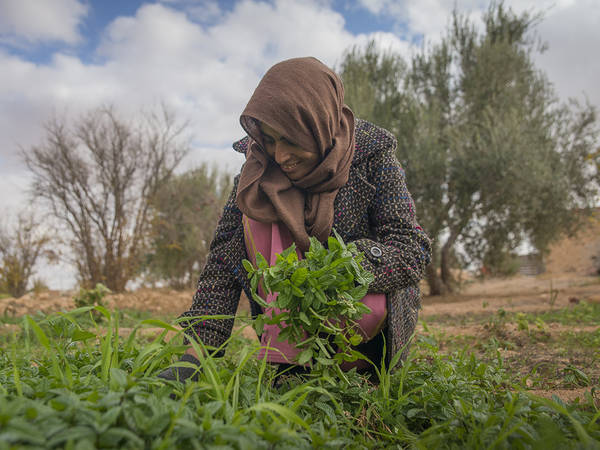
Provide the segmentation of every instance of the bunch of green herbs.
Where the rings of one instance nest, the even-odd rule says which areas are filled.
[[[277,340],[293,342],[302,350],[295,361],[300,365],[316,363],[314,367],[319,375],[325,374],[329,376],[334,371],[341,375],[339,364],[345,361],[353,361],[362,356],[352,348],[362,341],[357,322],[363,315],[372,311],[361,302],[367,293],[369,284],[373,281],[373,275],[361,266],[364,255],[360,253],[354,243],[345,244],[340,235],[334,230],[334,236],[329,237],[325,248],[315,237],[310,237],[310,246],[303,259],[299,258],[294,244],[277,256],[275,264],[271,267],[260,253],[256,254],[257,268],[248,260],[242,261],[251,283],[254,300],[264,308],[276,308],[277,313],[259,315],[254,325],[257,334],[262,334],[265,324],[276,325],[281,329]],[[256,291],[260,282],[267,294],[277,293],[275,300],[268,304]]]

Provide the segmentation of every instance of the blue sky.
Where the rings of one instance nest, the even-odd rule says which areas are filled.
[[[112,104],[125,114],[132,114],[164,102],[180,117],[189,121],[193,148],[182,169],[205,161],[233,172],[242,164],[241,157],[230,150],[230,143],[243,134],[237,119],[263,73],[274,63],[291,57],[313,55],[332,67],[339,62],[344,50],[354,45],[363,45],[371,39],[407,57],[425,40],[435,42],[446,28],[454,5],[478,26],[489,2],[485,0],[163,0],[156,1],[132,0],[0,0],[0,207],[9,219],[33,204],[26,197],[30,179],[19,152],[40,142],[43,136],[43,123],[55,114],[69,118],[101,104]],[[537,66],[545,71],[562,99],[587,97],[595,106],[600,106],[600,58],[596,58],[600,32],[600,0],[505,0],[517,13],[526,10],[545,11],[545,19],[538,27],[539,37],[549,44],[549,51],[536,57]],[[67,278],[57,284],[63,288]]]
[[[97,62],[97,56],[95,51],[99,44],[104,31],[112,21],[120,17],[129,16],[135,16],[137,10],[145,4],[154,3],[142,0],[129,0],[125,1],[111,0],[92,0],[84,3],[87,9],[78,27],[83,38],[81,42],[74,46],[62,41],[53,40],[39,41],[33,45],[20,42],[14,44],[6,43],[5,49],[14,54],[19,55],[33,62],[40,64],[48,64],[56,51],[65,51],[76,56],[84,62],[89,63]],[[353,34],[370,33],[381,31],[401,33],[402,24],[392,16],[384,14],[374,14],[358,2],[350,2],[342,0],[336,0],[328,3],[331,9],[341,14],[345,21],[345,28]],[[234,0],[216,2],[223,14],[231,14],[238,2]],[[191,5],[203,3],[192,0],[178,3],[161,2],[172,8],[183,12]],[[211,24],[196,17],[189,18],[201,25],[206,26]],[[419,42],[422,35],[412,37]]]

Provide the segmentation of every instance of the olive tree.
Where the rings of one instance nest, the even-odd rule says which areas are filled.
[[[578,217],[571,209],[590,206],[597,191],[597,172],[591,163],[598,140],[598,129],[595,109],[589,105],[561,104],[545,74],[534,66],[533,53],[543,48],[532,33],[539,18],[526,13],[518,16],[500,4],[491,6],[484,18],[484,28],[481,32],[457,12],[445,36],[440,43],[425,47],[413,57],[407,69],[397,61],[400,57],[371,46],[347,52],[340,70],[347,87],[349,104],[357,113],[391,130],[398,138],[398,157],[406,172],[408,187],[415,201],[420,222],[433,239],[434,247],[433,261],[426,271],[431,293],[436,294],[452,289],[451,267],[458,254],[467,262],[480,264],[500,261],[525,241],[544,252],[551,241],[575,226]],[[377,109],[356,97],[350,70],[358,62],[366,68],[371,84],[384,84],[385,89],[375,89],[377,104],[391,104],[381,108],[392,113],[384,116],[368,113]],[[395,82],[396,92],[386,87]]]
[[[227,173],[220,174],[216,169],[209,169],[205,164],[197,168],[175,176],[170,179],[156,192],[151,201],[152,209],[152,222],[149,251],[146,257],[145,266],[147,278],[153,281],[166,281],[169,286],[175,289],[194,288],[197,276],[205,263],[218,219],[232,186],[232,177]]]
[[[147,245],[151,217],[150,201],[188,151],[188,141],[185,135],[186,125],[178,122],[166,108],[154,113],[143,114],[133,119],[126,119],[112,107],[100,107],[69,121],[55,117],[46,124],[43,142],[24,151],[24,158],[34,177],[32,195],[43,201],[61,226],[60,234],[70,246],[81,283],[91,288],[100,282],[115,292],[124,291],[127,282],[138,274]]]

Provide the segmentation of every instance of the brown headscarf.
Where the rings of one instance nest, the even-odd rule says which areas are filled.
[[[336,74],[314,57],[289,59],[273,66],[261,80],[240,118],[240,122],[250,138],[244,167],[239,180],[236,200],[239,208],[247,216],[263,223],[283,222],[290,231],[298,248],[305,252],[309,247],[309,236],[314,236],[323,243],[330,235],[333,222],[334,202],[338,189],[347,183],[354,150],[354,114],[344,103],[344,91],[342,82]],[[320,162],[312,172],[295,181],[291,181],[263,149],[262,135],[257,121],[264,123],[298,146],[320,155]]]

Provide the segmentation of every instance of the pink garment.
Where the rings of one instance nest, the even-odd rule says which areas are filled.
[[[248,256],[252,263],[256,266],[256,253],[260,252],[271,266],[275,264],[277,255],[281,253],[293,243],[292,237],[287,227],[280,223],[262,223],[254,220],[244,215],[243,219],[245,242]],[[280,331],[278,325],[265,325],[260,344],[264,347],[269,346],[272,350],[261,349],[259,355],[260,359],[266,358],[270,363],[284,363],[293,364],[295,357],[302,351],[287,341],[279,342],[277,338]],[[372,339],[383,327],[387,314],[385,294],[376,294],[372,293],[365,296],[363,303],[370,308],[372,312],[363,316],[358,322],[359,332],[365,341]],[[265,293],[259,283],[258,294],[270,304],[276,299],[277,293],[270,294],[265,297]],[[348,370],[352,367],[364,366],[365,361],[358,361],[354,363],[345,363],[341,366],[344,370]],[[267,308],[266,314],[270,316],[281,312],[276,308]],[[302,258],[301,252],[297,249],[298,258]]]

